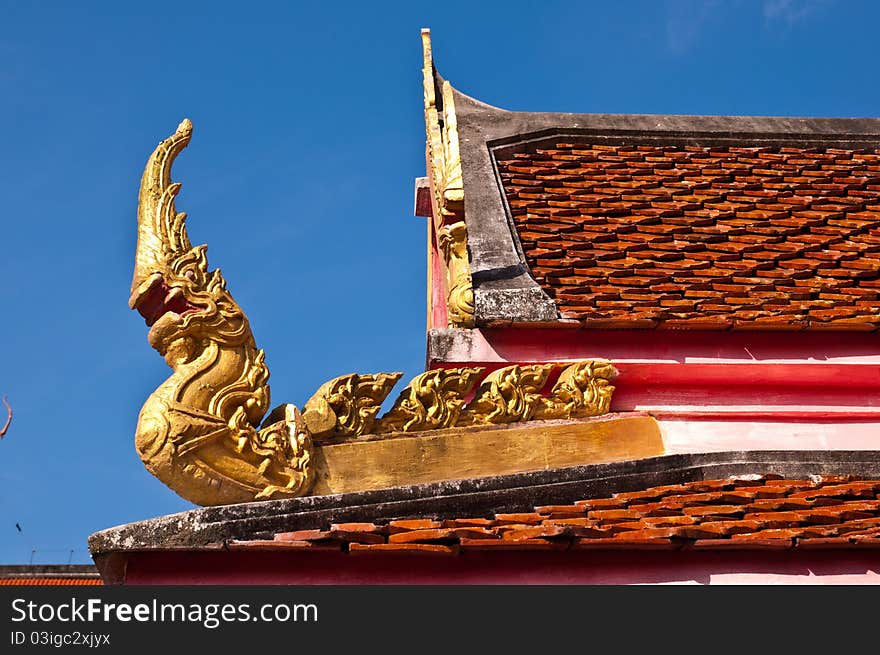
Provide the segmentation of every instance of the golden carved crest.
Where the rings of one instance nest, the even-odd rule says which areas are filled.
[[[440,92],[439,103],[434,73],[429,30],[422,30],[422,36],[424,57],[423,80],[427,140],[426,153],[433,198],[434,228],[438,249],[442,253],[446,271],[447,311],[449,325],[453,327],[472,327],[474,323],[474,296],[467,250],[467,232],[464,220],[464,193],[457,123],[452,88],[448,82],[443,82]]]
[[[543,398],[534,417],[540,419],[575,418],[600,415],[608,412],[614,388],[610,383],[617,372],[611,363],[606,361],[583,361],[570,366],[563,370],[547,398]]]
[[[368,394],[346,393],[336,396],[334,412],[338,412],[336,422],[332,425],[328,413],[322,414],[320,438],[322,442],[344,440],[373,435],[420,432],[446,428],[526,422],[531,420],[566,419],[600,415],[608,412],[614,387],[609,382],[617,372],[609,362],[589,360],[568,365],[549,364],[515,365],[500,368],[486,375],[485,367],[442,368],[430,370],[415,377],[401,393],[390,410],[380,418],[374,418],[380,405],[390,392],[393,383],[374,389]],[[309,407],[317,398],[326,397],[328,389],[349,389],[352,380],[368,376],[343,376],[325,384],[306,405],[305,419],[310,429],[318,422],[310,418]],[[357,412],[358,399],[369,396],[370,420],[353,423],[346,419]],[[549,392],[545,390],[554,372],[561,369],[559,377]],[[392,374],[395,383],[401,374]]]
[[[333,379],[322,385],[304,406],[303,416],[314,440],[320,440],[330,437],[345,437],[371,433],[375,418],[383,402],[403,373],[381,373],[374,375],[350,374]]]
[[[476,391],[475,397],[468,405],[463,417],[465,424],[477,424],[484,423],[497,424],[527,421],[532,418],[542,398],[540,391],[545,385],[556,365],[550,364],[543,365],[511,366],[499,369],[489,374]]]
[[[399,397],[392,408],[379,422],[377,433],[422,431],[450,427],[456,425],[466,398],[483,372],[483,368],[468,368],[438,369],[428,371],[413,379]]]

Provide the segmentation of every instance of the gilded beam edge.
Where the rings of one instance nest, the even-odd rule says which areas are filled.
[[[438,90],[436,85],[429,30],[422,30],[424,58],[423,77],[426,132],[426,159],[431,183],[434,232],[438,250],[442,253],[445,266],[446,300],[449,327],[473,328],[475,310],[472,280],[467,251],[467,231],[464,219],[464,192],[456,114],[452,88],[448,82],[443,83],[439,94],[441,101],[438,109]]]

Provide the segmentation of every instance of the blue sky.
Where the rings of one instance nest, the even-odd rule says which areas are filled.
[[[148,154],[186,116],[196,124],[192,144],[177,161],[174,178],[184,184],[177,206],[188,213],[191,240],[209,243],[209,264],[223,269],[231,291],[247,313],[270,367],[273,403],[303,403],[325,380],[343,373],[400,370],[410,377],[424,369],[425,311],[425,224],[412,215],[414,178],[425,174],[419,28],[432,27],[435,59],[442,74],[462,91],[491,104],[514,110],[590,112],[830,116],[880,116],[876,31],[880,8],[871,2],[768,0],[707,2],[302,3],[232,2],[0,2],[0,317],[0,393],[7,393],[15,410],[14,424],[0,444],[0,563],[85,563],[87,534],[105,527],[191,508],[145,471],[134,450],[133,435],[139,406],[170,371],[147,343],[144,322],[126,307],[133,264],[138,181]]]

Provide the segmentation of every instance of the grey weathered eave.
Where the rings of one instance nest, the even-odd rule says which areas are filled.
[[[223,550],[227,540],[272,539],[275,533],[304,529],[324,529],[336,522],[378,522],[415,517],[445,519],[468,517],[490,517],[493,513],[533,511],[535,505],[564,504],[587,498],[606,497],[612,493],[643,490],[653,486],[722,478],[735,475],[772,473],[795,479],[804,479],[813,474],[849,474],[868,479],[880,478],[880,451],[834,451],[740,451],[694,454],[678,454],[621,462],[588,465],[475,479],[443,482],[372,491],[258,502],[197,509],[120,526],[92,534],[89,538],[90,553],[98,561],[106,563],[107,558],[144,550]]]
[[[459,136],[465,197],[465,217],[468,233],[468,249],[474,289],[476,326],[538,324],[561,320],[554,302],[535,281],[529,270],[509,211],[496,167],[496,158],[552,143],[560,137],[599,143],[625,143],[710,146],[780,146],[803,147],[880,148],[880,118],[827,118],[618,114],[583,114],[540,112],[511,112],[488,105],[453,89]]]
[[[518,242],[514,226],[510,223],[504,195],[498,181],[494,160],[487,146],[486,127],[493,125],[493,115],[510,113],[483,104],[453,89],[462,166],[469,259],[474,292],[475,324],[479,327],[497,325],[554,321],[559,317],[555,303],[541,288],[531,275]]]

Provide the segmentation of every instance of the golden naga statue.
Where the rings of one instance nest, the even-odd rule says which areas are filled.
[[[205,245],[192,247],[185,228],[185,213],[177,213],[174,202],[181,185],[171,182],[171,164],[192,138],[192,124],[185,119],[172,136],[160,143],[147,162],[140,187],[136,260],[129,305],[143,316],[149,328],[148,340],[174,371],[148,398],[140,413],[136,433],[136,447],[148,470],[186,499],[204,506],[299,496],[310,492],[327,493],[453,478],[461,472],[455,447],[487,426],[594,416],[609,412],[615,369],[607,360],[506,366],[488,373],[484,366],[428,370],[411,381],[385,416],[377,417],[382,403],[402,375],[398,373],[348,374],[325,383],[305,405],[302,413],[292,404],[281,405],[268,414],[270,398],[264,352],[257,348],[246,316],[230,294],[220,270],[208,271]],[[497,443],[490,439],[475,450],[481,461],[466,470],[486,475],[529,469],[515,458],[502,466],[497,461]],[[434,436],[413,451],[399,439],[421,432]],[[362,463],[388,457],[388,472],[370,470]],[[541,461],[565,464],[582,460],[544,457]],[[563,438],[574,440],[575,451],[579,437],[569,430]],[[378,440],[385,440],[380,455],[373,454]],[[518,432],[510,439],[529,439]]]
[[[160,143],[147,162],[139,194],[136,260],[129,305],[143,316],[149,328],[148,340],[175,372],[148,398],[139,415],[135,445],[148,470],[182,496],[198,504],[211,505],[299,495],[309,487],[310,436],[295,408],[288,406],[279,420],[260,429],[256,427],[267,412],[270,398],[264,352],[257,348],[245,314],[231,296],[219,270],[208,272],[205,246],[191,246],[185,227],[185,213],[177,213],[174,202],[181,185],[171,182],[171,164],[192,138],[192,123],[185,119],[172,136]]]

